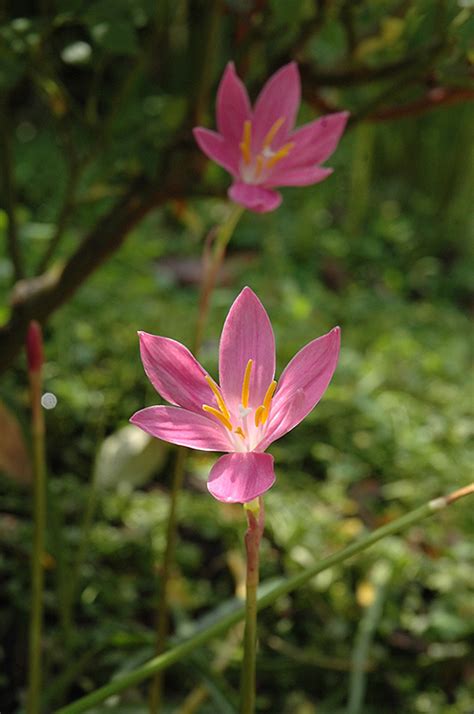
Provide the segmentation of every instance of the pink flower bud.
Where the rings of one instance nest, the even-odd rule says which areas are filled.
[[[26,345],[28,368],[29,372],[40,371],[44,362],[43,349],[43,343],[42,330],[41,326],[37,321],[32,320],[29,325],[26,340]]]

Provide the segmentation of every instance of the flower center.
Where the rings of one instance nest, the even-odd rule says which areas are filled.
[[[250,388],[253,364],[253,360],[249,358],[244,374],[241,393],[241,400],[238,410],[238,414],[231,415],[222,395],[220,388],[208,374],[205,378],[216,399],[217,408],[206,404],[202,404],[202,409],[216,418],[228,431],[233,445],[237,451],[251,451],[262,438],[264,428],[269,416],[272,400],[277,384],[275,380],[271,382],[267,390],[262,403],[255,409],[249,406]],[[253,412],[253,419],[248,418]]]
[[[255,184],[263,183],[275,165],[290,153],[294,146],[294,142],[288,142],[276,150],[272,149],[272,144],[279,130],[285,122],[285,117],[280,117],[273,124],[265,136],[260,150],[258,154],[254,156],[252,150],[252,124],[250,120],[245,120],[243,130],[242,140],[239,145],[242,157],[241,170],[242,178],[246,183]]]

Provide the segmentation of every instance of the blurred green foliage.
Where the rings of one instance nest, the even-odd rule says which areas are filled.
[[[469,319],[473,224],[472,106],[462,104],[383,122],[357,122],[330,162],[335,175],[317,187],[284,190],[284,205],[270,216],[245,215],[232,242],[223,278],[214,296],[202,361],[216,377],[218,336],[228,307],[241,287],[248,283],[264,301],[276,330],[279,370],[302,344],[337,324],[342,326],[341,362],[325,398],[303,425],[272,447],[279,478],[266,499],[268,527],[262,553],[262,579],[293,572],[391,518],[472,478],[472,345]],[[357,118],[415,101],[433,86],[463,87],[471,55],[472,15],[466,2],[226,2],[210,60],[200,31],[212,33],[212,2],[60,1],[52,20],[34,13],[27,2],[2,20],[0,90],[8,102],[14,159],[18,232],[28,276],[45,254],[72,182],[75,198],[57,255],[64,260],[131,181],[143,173],[153,182],[175,167],[165,156],[171,142],[192,140],[184,131],[198,101],[205,104],[203,121],[211,127],[212,88],[227,58],[242,60],[250,84],[259,84],[266,69],[292,53],[310,67],[324,102],[352,109]],[[224,215],[220,197],[228,178],[211,165],[202,179],[208,196],[170,202],[135,226],[124,246],[46,326],[45,389],[57,395],[58,407],[47,413],[49,497],[45,657],[45,712],[144,662],[153,652],[153,628],[174,450],[165,444],[127,446],[123,428],[133,411],[157,400],[139,363],[136,332],[140,328],[190,343],[195,318],[199,257],[205,235]],[[418,714],[471,714],[469,681],[472,640],[472,552],[465,537],[472,532],[472,505],[466,501],[400,537],[390,538],[345,567],[322,573],[309,585],[260,616],[259,711],[280,714],[341,714],[347,711],[351,663],[359,626],[377,591],[377,567],[384,563],[389,574],[367,661],[365,714],[397,711]],[[215,456],[195,452],[190,460],[182,499],[178,561],[172,582],[174,623],[178,632],[242,588],[242,509],[217,503],[208,495],[204,483]],[[20,712],[24,694],[29,593],[30,494],[21,482],[1,474],[0,702],[3,714]],[[235,709],[239,675],[239,636],[214,643],[205,654],[174,667],[168,676],[170,713],[202,680],[209,684],[210,697],[199,709],[203,714]],[[0,396],[28,432],[27,386],[22,358],[3,377]],[[107,712],[146,712],[144,686],[107,703]],[[0,256],[0,318],[7,322],[12,263],[7,249]],[[120,479],[114,479],[104,455],[116,443],[130,449]],[[374,80],[371,72],[412,57],[402,72]],[[229,659],[224,674],[207,665],[216,657]],[[302,108],[300,123],[315,116],[309,103]],[[7,231],[8,206],[0,215],[0,233]],[[210,61],[212,77],[198,83]]]

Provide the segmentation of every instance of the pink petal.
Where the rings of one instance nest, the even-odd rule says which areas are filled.
[[[340,328],[336,327],[325,335],[314,340],[300,350],[290,362],[282,373],[272,404],[270,418],[265,438],[258,446],[259,451],[265,449],[271,443],[292,429],[304,419],[320,400],[327,388],[335,370],[339,354],[340,344]],[[286,406],[291,413],[288,418],[282,418]]]
[[[259,149],[267,133],[278,119],[284,118],[285,122],[276,134],[272,145],[277,146],[283,142],[285,138],[293,128],[301,99],[301,88],[298,68],[296,62],[291,62],[278,70],[267,82],[257,98],[254,110],[253,138],[257,149]]]
[[[203,403],[216,407],[215,398],[205,379],[207,373],[185,346],[175,340],[143,332],[139,332],[141,357],[145,371],[150,381],[161,396],[171,403],[201,414]]]
[[[295,148],[289,153],[287,161],[289,165],[298,165],[321,164],[334,152],[339,142],[347,123],[349,116],[349,112],[345,111],[324,116],[300,128],[293,133],[290,138],[295,144]]]
[[[178,407],[158,406],[153,406],[138,411],[129,420],[146,432],[157,438],[161,439],[170,443],[205,451],[233,451],[225,432],[225,428],[218,423],[214,423],[211,418]]]
[[[229,141],[237,146],[242,141],[244,121],[251,118],[251,108],[250,103],[246,89],[242,82],[237,75],[235,69],[233,62],[229,62],[225,70],[218,89],[216,107],[218,131]]]
[[[282,197],[278,192],[255,185],[237,182],[232,185],[228,192],[229,197],[235,202],[244,206],[250,210],[259,213],[263,213],[273,211],[281,205]]]
[[[238,176],[239,159],[240,157],[238,144],[234,146],[219,134],[210,130],[199,127],[193,128],[193,134],[197,143],[203,152],[211,159],[231,173],[234,177]]]
[[[270,444],[277,440],[293,428],[295,422],[304,405],[305,395],[303,389],[297,389],[295,393],[284,403],[277,404],[277,408],[272,404],[270,421],[265,435],[261,442],[253,449],[257,452],[263,452],[268,448]]]
[[[230,503],[245,503],[251,501],[269,490],[275,481],[273,466],[273,457],[268,454],[250,453],[232,453],[219,458],[210,473],[208,483],[208,490],[218,500]]]
[[[249,287],[245,287],[233,303],[226,319],[221,336],[219,354],[220,385],[227,405],[235,413],[240,403],[244,375],[249,359],[253,360],[250,384],[249,406],[255,408],[261,404],[268,388],[274,377],[275,367],[275,340],[270,320],[261,302]]]
[[[266,185],[271,186],[306,186],[321,182],[333,173],[333,169],[316,166],[312,167],[305,167],[286,169],[282,168],[274,172],[266,181]]]

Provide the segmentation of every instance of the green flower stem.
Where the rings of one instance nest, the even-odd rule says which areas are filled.
[[[245,504],[248,522],[248,529],[245,536],[245,542],[247,559],[246,578],[245,622],[244,641],[244,655],[242,671],[241,692],[241,714],[254,714],[255,708],[256,684],[256,658],[257,636],[257,592],[259,580],[259,548],[264,526],[264,512],[263,501],[260,497],[257,503]]]
[[[160,591],[157,612],[156,645],[155,651],[158,656],[164,651],[168,632],[169,614],[169,583],[175,557],[176,536],[178,519],[177,512],[178,499],[184,477],[185,467],[188,450],[180,447],[176,458],[171,489],[167,528],[166,542],[160,581]],[[240,205],[232,204],[226,219],[217,230],[212,249],[207,257],[207,244],[204,249],[203,260],[203,274],[200,291],[198,313],[193,345],[193,353],[197,357],[200,349],[209,311],[210,301],[216,282],[218,274],[223,262],[228,244],[245,209]],[[157,670],[157,674],[151,683],[149,695],[149,714],[158,714],[161,708],[163,682],[161,670]]]
[[[388,562],[382,560],[377,562],[370,581],[374,590],[373,601],[368,606],[360,621],[355,641],[350,671],[349,694],[347,709],[347,714],[362,714],[367,676],[367,665],[374,635],[382,613],[385,596],[392,573],[392,569]]]
[[[474,494],[474,483],[443,497],[434,499],[385,525],[336,553],[327,557],[291,578],[280,579],[275,583],[261,585],[257,599],[257,609],[260,610],[274,603],[278,598],[303,586],[315,576],[321,572],[344,562],[353,556],[365,550],[384,538],[419,522],[463,497]],[[221,635],[231,627],[245,618],[245,608],[240,604],[204,629],[197,630],[196,634],[137,668],[69,705],[57,710],[55,714],[79,714],[102,702],[109,697],[139,683],[171,666],[214,638]]]
[[[29,370],[32,420],[33,472],[34,481],[33,486],[33,520],[34,524],[31,575],[32,580],[31,611],[29,630],[29,675],[27,701],[27,714],[38,714],[41,710],[41,684],[42,676],[41,667],[42,655],[41,650],[43,614],[44,561],[44,541],[46,513],[46,499],[45,494],[46,480],[45,457],[45,434],[44,419],[41,404],[41,396],[42,382],[41,369]]]
[[[207,322],[211,296],[215,286],[218,275],[223,263],[227,247],[238,223],[245,209],[241,206],[237,204],[233,204],[225,222],[218,228],[212,251],[210,257],[206,256],[206,248],[203,257],[203,276],[200,291],[198,314],[196,328],[193,345],[193,351],[195,355],[199,352],[202,342],[204,330]]]

